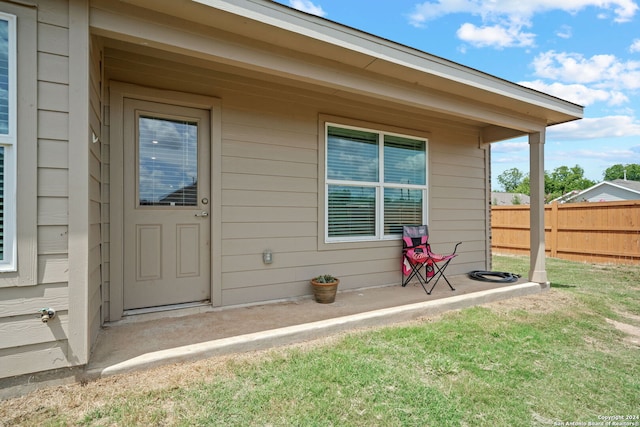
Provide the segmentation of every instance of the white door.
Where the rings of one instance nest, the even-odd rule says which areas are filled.
[[[210,300],[210,219],[208,215],[210,204],[210,122],[209,111],[134,99],[124,99],[123,216],[124,220],[123,257],[124,281],[124,309],[128,310]]]

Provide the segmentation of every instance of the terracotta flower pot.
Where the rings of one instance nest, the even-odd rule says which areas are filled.
[[[319,303],[325,304],[334,302],[337,291],[338,286],[340,281],[337,278],[335,282],[327,283],[321,283],[316,281],[312,279],[311,282],[313,288],[315,300]]]

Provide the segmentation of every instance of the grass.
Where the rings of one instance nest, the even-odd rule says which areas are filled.
[[[552,289],[544,294],[460,311],[406,325],[349,334],[327,343],[309,347],[295,346],[263,353],[258,357],[238,357],[172,367],[172,373],[197,370],[196,380],[175,380],[160,384],[142,384],[143,373],[131,387],[123,387],[122,379],[100,380],[85,386],[62,387],[57,391],[66,396],[56,401],[38,400],[38,405],[28,404],[36,400],[30,396],[0,403],[0,424],[39,425],[99,425],[328,426],[472,426],[476,425],[509,426],[553,425],[558,422],[594,423],[609,415],[640,415],[640,348],[628,342],[607,318],[640,328],[640,267],[594,265],[549,259],[546,265]],[[527,275],[528,258],[494,257],[494,269]]]

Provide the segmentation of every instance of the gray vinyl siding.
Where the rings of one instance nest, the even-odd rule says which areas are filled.
[[[325,95],[308,89],[269,82],[265,76],[241,77],[222,67],[218,70],[204,69],[178,61],[161,60],[117,50],[105,49],[105,79],[213,96],[222,100],[222,240],[222,306],[310,295],[309,278],[326,271],[341,277],[341,289],[392,284],[400,282],[400,241],[379,243],[362,243],[350,248],[323,250],[319,249],[318,222],[323,202],[318,195],[319,117],[324,114],[404,129],[409,135],[413,131],[429,133],[429,217],[435,251],[449,252],[457,241],[462,241],[461,254],[449,269],[452,274],[460,274],[472,269],[486,269],[486,188],[485,151],[478,147],[478,129],[446,123],[420,113],[395,110],[390,106],[383,106]],[[262,263],[262,252],[267,249],[273,251],[274,261],[270,266]]]
[[[602,202],[619,201],[640,199],[640,194],[622,188],[606,185],[604,185],[599,188],[586,192],[577,198],[577,200],[585,200],[591,202]]]
[[[449,137],[442,131],[443,140],[439,144],[440,134],[434,136],[432,140],[430,182],[430,206],[429,227],[434,251],[444,253],[451,250],[458,241],[464,242],[459,248],[462,254],[451,266],[451,271],[461,274],[474,269],[483,268],[486,258],[491,255],[486,253],[486,226],[487,216],[485,155],[486,151],[478,148],[477,135],[473,133],[463,133],[458,130],[451,133]]]
[[[109,217],[110,203],[110,158],[109,133],[110,129],[109,124],[109,107],[107,101],[109,96],[103,96],[103,123],[101,143],[101,180],[102,184],[101,193],[101,224],[102,274],[101,286],[102,296],[102,323],[110,321],[110,287],[110,221]]]
[[[34,35],[37,39],[37,102],[37,221],[37,278],[31,286],[1,287],[3,279],[0,275],[0,374],[0,378],[70,366],[72,362],[67,358],[69,329],[68,318],[69,301],[68,288],[68,167],[69,163],[68,142],[69,82],[68,67],[68,3],[63,0],[40,0],[37,9],[37,29]],[[57,321],[44,325],[37,317],[37,311],[45,307],[53,307],[57,313]],[[18,179],[18,192],[21,192],[21,175]]]

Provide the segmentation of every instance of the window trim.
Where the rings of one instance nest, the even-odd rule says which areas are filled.
[[[14,235],[16,248],[15,267],[13,271],[0,271],[0,288],[37,285],[39,280],[38,271],[38,231],[37,227],[38,211],[37,199],[38,119],[38,85],[37,8],[24,3],[0,2],[0,10],[3,14],[15,16],[15,38],[16,106],[13,110],[15,121],[15,131],[16,139],[12,149],[14,158],[15,176],[15,199],[16,219]]]
[[[383,168],[380,169],[379,181],[374,184],[365,182],[366,186],[374,186],[376,190],[376,235],[332,238],[328,237],[328,185],[341,185],[346,182],[327,179],[327,135],[329,126],[360,130],[379,134],[384,141],[384,135],[389,135],[425,141],[425,184],[411,187],[423,189],[423,223],[428,223],[429,193],[429,173],[430,169],[429,150],[429,133],[424,131],[402,128],[357,120],[325,115],[320,115],[318,125],[319,147],[318,178],[318,250],[343,249],[379,246],[395,246],[401,235],[384,235],[384,213],[382,204],[380,200],[382,190],[386,187],[404,188],[407,186],[383,182]],[[384,152],[384,143],[379,144],[379,151]],[[378,161],[383,162],[385,157],[381,156]],[[358,181],[358,185],[364,184]]]
[[[4,186],[3,193],[3,258],[0,262],[0,272],[17,272],[17,248],[16,209],[17,201],[16,192],[17,170],[16,160],[17,137],[17,55],[17,19],[16,15],[0,12],[0,20],[7,22],[8,26],[8,85],[9,89],[8,106],[8,134],[0,134],[0,144],[4,149],[3,162],[4,160],[3,177]]]

